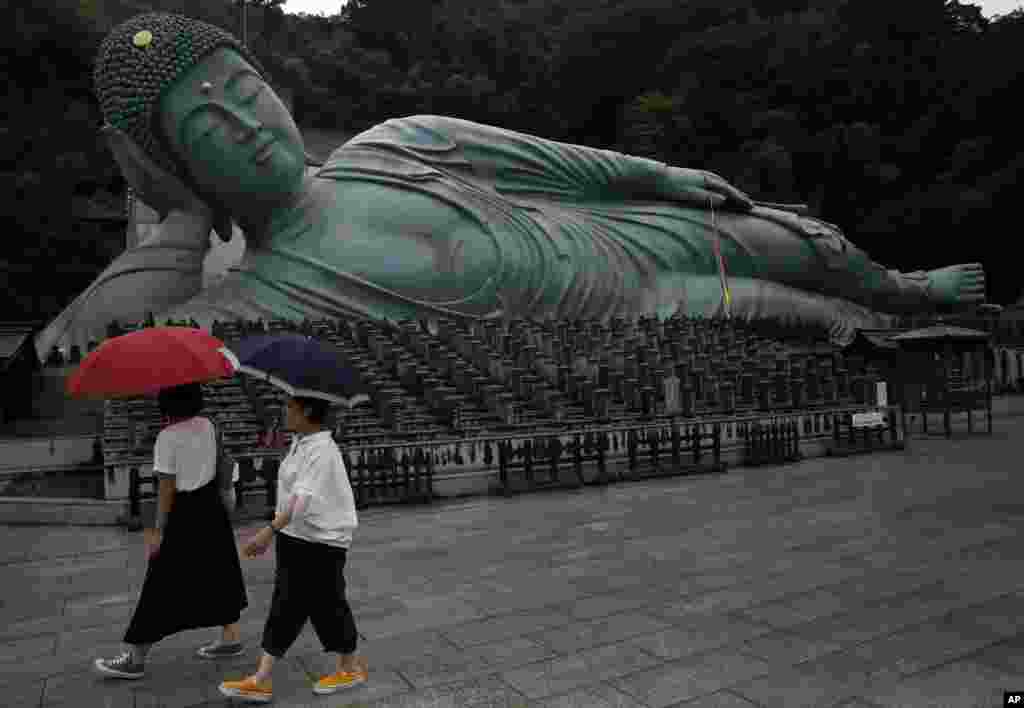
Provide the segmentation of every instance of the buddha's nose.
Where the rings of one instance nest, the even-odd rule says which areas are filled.
[[[262,122],[249,116],[239,113],[235,113],[235,117],[237,121],[237,127],[235,136],[236,142],[243,143],[247,142],[257,135],[263,126]]]

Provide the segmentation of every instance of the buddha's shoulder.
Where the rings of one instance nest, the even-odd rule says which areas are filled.
[[[454,146],[450,134],[462,124],[470,125],[467,121],[441,116],[424,114],[389,119],[355,135],[337,148],[332,155],[342,154],[352,149],[366,146],[395,144],[421,148]]]
[[[435,116],[411,116],[413,117],[391,119],[353,137],[334,150],[323,164],[315,170],[317,177],[332,179],[358,178],[362,175],[390,176],[414,180],[440,176],[438,159],[447,164],[453,159],[457,146],[454,135],[440,123],[432,123],[426,119],[445,119]]]
[[[452,117],[429,114],[419,114],[393,118],[378,124],[352,137],[335,150],[330,159],[343,159],[346,155],[363,150],[396,147],[433,154],[455,151],[460,144],[477,142],[481,140],[492,141],[497,140],[503,135],[529,137],[509,130]]]

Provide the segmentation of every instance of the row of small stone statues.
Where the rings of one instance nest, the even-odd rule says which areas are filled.
[[[542,322],[547,332],[557,332],[580,327],[599,328],[613,332],[634,328],[645,331],[675,323],[681,323],[701,331],[742,331],[773,339],[825,340],[827,336],[817,327],[770,318],[745,322],[716,319],[692,318],[676,318],[660,321],[652,317],[631,321],[616,319],[605,325],[594,322]],[[226,341],[239,339],[247,335],[270,332],[293,331],[313,335],[325,330],[338,331],[352,321],[341,319],[336,322],[328,320],[314,321],[269,320],[251,320],[215,321],[211,327],[211,334]],[[80,363],[83,353],[78,345],[72,345],[67,353],[54,346],[45,363],[48,367]],[[143,322],[128,324],[113,321],[106,327],[106,338],[113,338],[142,328],[158,325],[151,313]],[[201,328],[194,319],[178,321],[167,319],[163,326],[186,326]],[[88,342],[86,353],[94,351],[103,340]],[[511,328],[526,320],[515,320],[506,325]],[[425,328],[430,326],[426,323],[420,323]]]
[[[641,322],[637,328],[564,323],[552,328],[540,324],[520,323],[505,327],[490,323],[467,327],[455,322],[442,322],[435,336],[412,323],[393,329],[374,322],[356,325],[353,337],[371,352],[380,365],[423,391],[435,412],[451,409],[468,395],[510,423],[517,422],[516,398],[558,418],[567,406],[581,406],[587,417],[617,417],[615,413],[680,413],[684,415],[711,409],[727,412],[743,407],[779,408],[867,401],[873,388],[868,379],[874,372],[850,371],[837,353],[795,355],[779,342],[747,337],[737,326],[703,327],[692,321],[665,322]],[[433,371],[425,381],[415,381],[425,361]],[[396,344],[415,353],[419,363],[397,353]]]
[[[386,331],[414,336],[435,329],[482,372],[503,383],[516,397],[539,401],[546,412],[569,405],[582,405],[588,415],[604,417],[615,403],[633,412],[689,413],[707,407],[729,412],[738,407],[800,407],[808,403],[830,403],[859,398],[856,392],[873,388],[850,380],[850,372],[839,366],[820,365],[811,357],[804,373],[799,367],[787,367],[784,344],[765,340],[753,333],[777,334],[800,331],[777,321],[744,322],[676,318],[664,321],[644,317],[636,321],[614,320],[606,324],[594,322],[548,322],[470,323],[443,321],[430,326],[425,323],[379,324]],[[214,322],[213,333],[226,341],[259,332],[298,331],[314,336],[336,330],[367,344],[365,330],[356,321],[255,322]],[[516,417],[507,395],[499,402],[492,389],[488,407],[502,412],[502,418]],[[461,391],[475,391],[471,371],[461,371],[455,382]],[[139,328],[111,323],[107,335],[114,336]],[[543,392],[530,377],[531,370],[550,385],[553,391]],[[198,327],[194,321],[166,324]],[[429,361],[429,345],[420,353]],[[139,326],[155,325],[151,319]],[[70,363],[77,363],[74,349]]]
[[[56,347],[52,347],[44,363],[48,367],[56,367],[68,365],[76,365],[80,363],[83,357],[80,345],[71,345],[67,353]],[[108,324],[106,331],[106,339],[112,338],[132,332],[142,328],[158,326],[151,314],[142,322],[134,324],[121,324],[115,320]],[[162,326],[169,326],[192,327],[198,329],[202,328],[194,319],[177,321],[169,319]],[[98,341],[93,339],[88,342],[86,353],[92,353],[104,340]]]

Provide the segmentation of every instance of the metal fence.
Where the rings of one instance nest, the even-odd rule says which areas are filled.
[[[411,441],[343,448],[343,455],[358,509],[379,504],[427,502],[435,498],[435,482],[438,475],[452,476],[468,472],[496,472],[504,494],[548,488],[613,483],[634,479],[725,471],[723,449],[739,449],[744,465],[780,464],[800,459],[800,441],[807,439],[830,441],[829,452],[872,451],[901,445],[903,436],[897,407],[860,406],[806,411],[773,416],[753,415],[700,419],[664,418],[620,424],[582,426],[561,431],[527,432],[438,441]],[[276,505],[277,466],[284,453],[281,449],[260,449],[233,456],[240,466],[236,489],[240,510],[245,510],[247,492],[264,493],[270,510]],[[142,502],[155,498],[156,479],[138,464],[130,466],[129,512],[135,526],[141,518]],[[853,414],[881,410],[887,425],[882,429],[860,429],[853,426]]]

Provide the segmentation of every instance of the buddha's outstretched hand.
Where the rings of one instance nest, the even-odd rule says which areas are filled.
[[[707,208],[711,205],[718,209],[725,209],[737,211],[750,211],[754,206],[754,202],[743,192],[730,184],[722,177],[712,172],[672,166],[666,166],[667,181],[664,190],[666,198],[691,204],[696,207]]]
[[[141,200],[157,211],[162,222],[172,211],[193,214],[198,218],[205,217],[212,229],[212,210],[180,179],[155,163],[127,134],[108,124],[100,131],[120,168],[122,174]]]

